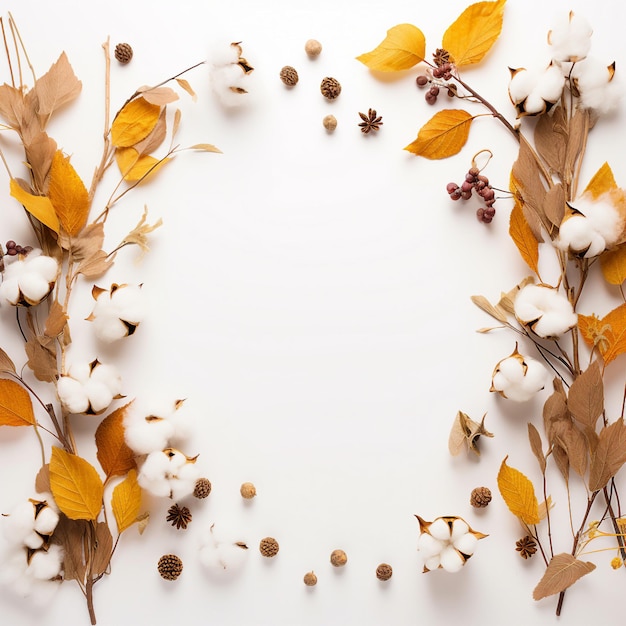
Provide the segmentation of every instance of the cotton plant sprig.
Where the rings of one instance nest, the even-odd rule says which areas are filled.
[[[127,399],[128,390],[116,366],[97,357],[85,362],[73,359],[72,340],[92,331],[100,345],[132,340],[147,313],[141,285],[107,283],[106,275],[122,249],[136,245],[143,254],[149,249],[148,236],[162,222],[149,223],[147,207],[135,227],[110,251],[104,249],[105,229],[110,213],[129,192],[154,178],[184,149],[174,143],[181,120],[180,110],[167,114],[179,95],[169,84],[195,97],[192,87],[182,76],[197,64],[153,87],[139,87],[112,116],[110,112],[110,53],[108,40],[104,45],[105,77],[104,136],[102,156],[88,187],[46,128],[59,109],[73,104],[83,88],[64,52],[41,77],[32,68],[12,16],[1,22],[10,77],[0,88],[0,115],[3,133],[23,150],[26,177],[21,179],[2,153],[9,180],[10,195],[22,206],[32,230],[29,246],[10,239],[0,251],[0,307],[15,309],[15,327],[2,330],[3,338],[10,330],[24,339],[24,355],[11,355],[0,347],[0,426],[32,427],[41,447],[40,469],[34,466],[34,490],[12,511],[2,513],[9,552],[3,557],[2,579],[20,595],[45,602],[63,581],[75,580],[83,593],[92,625],[96,621],[92,587],[111,572],[111,563],[123,532],[134,526],[142,530],[149,516],[142,508],[142,493],[179,500],[192,495],[200,477],[197,450],[189,455],[181,400],[166,402],[160,407],[148,407],[139,399]],[[86,420],[93,425],[98,468],[86,459],[92,457],[75,435],[77,422]],[[117,180],[100,210],[95,207],[96,192],[101,191],[106,173],[118,169]],[[92,292],[94,308],[77,317],[73,304],[80,289]],[[219,152],[212,144],[201,143],[188,147],[196,151]],[[31,86],[26,86],[25,70],[29,69]]]
[[[546,32],[546,52],[550,60],[544,66],[509,68],[511,79],[506,87],[512,110],[503,114],[461,76],[465,67],[481,62],[501,34],[506,1],[472,3],[450,26],[429,62],[423,31],[407,23],[391,28],[379,46],[357,58],[372,70],[390,72],[422,67],[415,81],[425,92],[425,103],[436,107],[445,92],[450,102],[461,102],[463,108],[446,108],[435,113],[405,149],[428,159],[443,159],[459,153],[467,141],[473,121],[482,116],[494,119],[515,141],[519,151],[512,165],[508,192],[499,192],[512,200],[508,232],[532,274],[505,289],[496,303],[483,296],[472,296],[473,302],[498,323],[480,332],[504,330],[515,334],[515,349],[494,366],[490,390],[507,402],[527,402],[544,389],[551,390],[543,408],[543,436],[533,423],[528,424],[529,445],[542,474],[541,498],[529,478],[503,460],[497,477],[502,498],[520,522],[525,536],[517,544],[517,551],[526,559],[538,551],[546,569],[532,596],[537,600],[558,594],[556,613],[560,615],[566,589],[596,567],[585,559],[591,535],[585,530],[595,509],[603,512],[593,531],[616,542],[618,552],[611,565],[626,557],[623,519],[616,479],[626,461],[625,384],[617,373],[617,384],[624,385],[624,398],[619,408],[605,406],[606,368],[626,353],[626,191],[618,186],[608,162],[601,165],[590,181],[581,181],[582,165],[593,125],[617,110],[621,93],[613,61],[592,58],[592,28],[585,18],[570,12]],[[474,159],[462,185],[450,183],[446,189],[451,200],[468,200],[476,191],[487,204],[476,212],[480,221],[488,223],[495,217],[494,198]],[[560,475],[567,494],[571,542],[564,552],[556,543],[561,540],[551,516],[553,504],[548,488]],[[450,451],[457,454],[464,445],[473,452],[482,426],[459,411],[449,439]],[[586,286],[601,280],[614,302],[602,315],[582,311]],[[580,483],[583,501],[574,503],[570,484]],[[525,124],[529,117],[536,118],[534,126]],[[597,530],[601,523],[610,530]]]

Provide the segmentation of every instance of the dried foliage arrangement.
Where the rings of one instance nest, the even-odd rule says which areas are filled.
[[[64,52],[43,75],[36,75],[11,15],[1,23],[8,68],[7,82],[0,86],[0,114],[4,143],[21,152],[18,163],[10,165],[4,151],[1,155],[10,179],[10,194],[24,210],[32,231],[26,246],[10,240],[0,252],[0,306],[15,309],[15,325],[2,330],[3,341],[10,333],[23,337],[24,353],[20,356],[0,348],[0,426],[30,428],[41,446],[41,469],[37,472],[32,491],[16,509],[2,514],[10,551],[3,556],[2,577],[20,594],[44,602],[63,581],[76,581],[85,597],[92,624],[96,622],[92,587],[111,572],[111,562],[123,532],[136,525],[141,533],[149,517],[142,504],[142,491],[177,500],[193,495],[198,485],[207,496],[206,479],[200,479],[196,456],[188,456],[178,448],[184,443],[184,402],[174,399],[168,406],[146,408],[147,402],[127,399],[128,392],[114,364],[101,362],[97,356],[87,363],[73,361],[71,329],[79,325],[93,329],[97,345],[125,340],[136,332],[146,314],[140,285],[103,283],[122,249],[133,245],[148,252],[148,236],[162,222],[149,223],[147,209],[117,246],[104,250],[107,219],[119,200],[148,180],[156,178],[182,149],[219,153],[212,144],[199,143],[184,149],[174,144],[182,113],[169,107],[180,95],[170,85],[196,97],[183,72],[153,87],[140,87],[110,116],[111,52],[108,41],[103,44],[105,69],[104,138],[101,158],[88,185],[84,183],[65,152],[47,132],[49,122],[59,110],[75,102],[82,86]],[[96,303],[86,319],[74,305],[79,292],[88,290]],[[108,173],[117,180],[104,205],[96,209],[94,200]],[[184,528],[191,518],[188,508],[175,506],[174,524]],[[85,442],[85,419],[91,426],[91,435]],[[240,48],[236,46],[234,63],[239,62]],[[97,457],[98,467],[86,460]]]
[[[511,169],[508,192],[499,192],[511,205],[508,232],[531,273],[514,287],[508,286],[497,303],[476,295],[472,301],[497,322],[495,327],[480,329],[486,333],[500,328],[513,333],[517,340],[514,351],[495,366],[490,390],[510,402],[527,402],[544,388],[553,390],[544,403],[542,424],[528,423],[528,448],[543,478],[537,490],[527,475],[509,465],[506,455],[496,478],[500,494],[522,527],[523,536],[515,547],[524,559],[539,553],[544,569],[532,596],[536,600],[558,595],[556,613],[560,614],[566,589],[597,567],[585,555],[605,549],[612,553],[611,567],[622,567],[626,558],[626,514],[622,511],[616,479],[626,460],[625,397],[619,406],[608,406],[604,399],[615,395],[606,385],[618,385],[617,394],[623,396],[623,355],[626,351],[626,193],[617,183],[608,163],[597,163],[590,181],[581,180],[582,165],[594,125],[615,110],[619,97],[614,63],[590,56],[592,28],[582,16],[569,12],[547,34],[546,54],[550,61],[543,67],[512,69],[508,91],[513,109],[504,115],[462,77],[465,67],[481,62],[501,34],[506,0],[472,3],[445,31],[440,48],[427,60],[425,37],[421,29],[407,23],[392,27],[376,49],[356,57],[370,69],[385,72],[405,71],[419,64],[425,70],[415,79],[429,105],[436,105],[441,91],[464,107],[438,110],[405,149],[427,159],[443,159],[461,152],[476,118],[489,116],[517,141],[519,151]],[[420,550],[425,550],[425,570],[440,567],[453,571],[464,565],[467,547],[455,545],[455,523],[462,527],[457,536],[473,550],[476,537],[459,518],[440,518],[429,525],[421,520]],[[489,223],[495,216],[495,190],[476,165],[477,154],[461,186],[451,182],[446,190],[452,200],[470,199],[475,190],[486,205],[476,212],[480,222]],[[459,411],[450,436],[450,451],[456,455],[464,448],[476,453],[479,435],[492,436],[483,425]],[[613,301],[607,310],[597,311],[597,303],[585,297],[594,283],[598,283]],[[555,488],[564,494],[556,500],[565,513],[557,517],[550,491]],[[601,536],[612,541],[595,551],[589,545]],[[568,520],[563,530],[556,522],[560,518]]]

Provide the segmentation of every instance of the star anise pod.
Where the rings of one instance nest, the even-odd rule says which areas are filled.
[[[537,549],[537,545],[534,539],[528,535],[516,542],[516,549],[520,554],[521,557],[525,559],[532,557],[536,553]]]
[[[359,111],[359,115],[363,122],[359,123],[360,131],[366,134],[373,130],[377,132],[382,124],[383,126],[382,116],[377,116],[376,110],[370,108],[367,115]]]
[[[433,55],[433,60],[435,65],[439,67],[450,61],[450,55],[448,51],[442,48],[438,48]]]
[[[169,522],[178,529],[186,529],[188,525],[192,520],[192,515],[188,507],[184,506],[180,508],[178,504],[173,504],[168,510],[168,514],[165,521]]]

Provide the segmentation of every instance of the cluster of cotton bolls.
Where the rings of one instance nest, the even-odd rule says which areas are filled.
[[[8,545],[2,559],[2,566],[0,570],[0,581],[10,586],[18,594],[24,597],[30,597],[38,603],[45,603],[60,585],[63,560],[63,551],[60,545],[51,543],[51,539],[59,520],[59,513],[51,494],[36,494],[38,495],[20,504],[9,514],[3,517],[3,529]]]
[[[214,43],[208,61],[211,85],[222,104],[228,107],[238,106],[244,103],[249,92],[250,75],[253,69],[242,55],[242,46],[238,43],[222,43]]]
[[[592,28],[583,17],[570,12],[567,17],[554,26],[548,33],[550,61],[541,67],[511,69],[512,76],[509,86],[509,95],[520,117],[528,115],[539,115],[545,113],[560,99],[567,81],[571,81],[571,91],[578,99],[578,106],[586,109],[590,109],[599,114],[608,114],[616,108],[621,96],[621,89],[614,79],[615,69],[614,63],[607,64],[588,56],[591,45]]]
[[[145,317],[145,304],[140,285],[114,284],[107,290],[95,286],[91,292],[96,302],[91,314],[87,319],[93,323],[94,333],[102,342],[111,343],[133,334],[140,323]]]
[[[504,398],[517,402],[525,402],[529,400],[545,387],[548,381],[548,373],[545,367],[538,361],[530,357],[521,355],[516,348],[513,353],[508,357],[499,361],[494,370],[492,377],[492,383],[490,391],[499,393]]]
[[[189,435],[189,419],[184,409],[184,402],[180,400],[175,401],[156,399],[144,404],[136,400],[130,405],[124,421],[125,439],[128,446],[138,455],[144,457],[139,470],[138,481],[141,487],[156,496],[181,499],[193,493],[196,483],[200,476],[195,457],[188,457],[176,447]]]
[[[59,269],[58,262],[52,257],[43,255],[41,250],[33,249],[26,255],[19,255],[5,265],[0,286],[0,303],[5,303],[14,306],[35,306],[45,299],[53,289]]]

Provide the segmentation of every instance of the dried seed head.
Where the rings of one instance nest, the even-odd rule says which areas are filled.
[[[307,55],[311,58],[316,58],[320,54],[322,50],[322,46],[320,42],[314,39],[308,39],[305,44],[305,51]]]
[[[240,488],[240,492],[241,496],[245,499],[251,499],[255,497],[257,492],[256,493],[256,488],[253,483],[249,482],[244,482]]]
[[[376,576],[379,580],[384,581],[389,580],[392,576],[393,571],[391,566],[385,563],[381,563],[376,570]]]
[[[168,522],[177,529],[187,529],[188,524],[192,522],[192,514],[188,507],[184,506],[181,507],[177,504],[173,504],[168,510],[166,520]]]
[[[309,571],[311,572],[306,573],[303,578],[303,581],[306,586],[315,586],[317,583],[317,577],[313,571]]]
[[[211,482],[206,478],[199,478],[196,483],[193,494],[196,498],[200,499],[204,499],[210,494],[212,487]]]
[[[537,545],[534,539],[528,535],[516,542],[516,549],[520,554],[521,557],[525,559],[531,558],[537,551]]]
[[[173,554],[168,554],[163,556],[159,559],[158,566],[158,570],[160,574],[164,579],[172,581],[176,580],[182,572],[183,568],[182,560],[177,556]]]
[[[343,550],[337,549],[331,553],[330,560],[331,564],[336,567],[340,567],[344,566],[347,562],[347,555]]]
[[[118,43],[115,48],[114,55],[117,61],[122,64],[128,64],[132,58],[133,54],[132,47],[127,43]]]
[[[470,499],[470,503],[473,507],[478,508],[483,508],[487,506],[492,499],[492,494],[489,488],[485,487],[479,487],[473,489],[471,493]]]
[[[339,82],[335,78],[331,77],[325,77],[322,81],[320,85],[320,90],[323,96],[329,100],[333,100],[339,96],[341,92],[341,86]]]
[[[278,553],[279,549],[279,545],[277,541],[272,537],[266,537],[261,540],[259,545],[259,549],[262,555],[269,558],[274,557]]]
[[[332,115],[328,115],[323,118],[323,125],[326,130],[330,133],[331,133],[336,129],[337,125],[337,119]]]
[[[299,79],[296,69],[291,66],[284,66],[280,72],[280,78],[282,82],[286,85],[291,87],[296,85]]]

